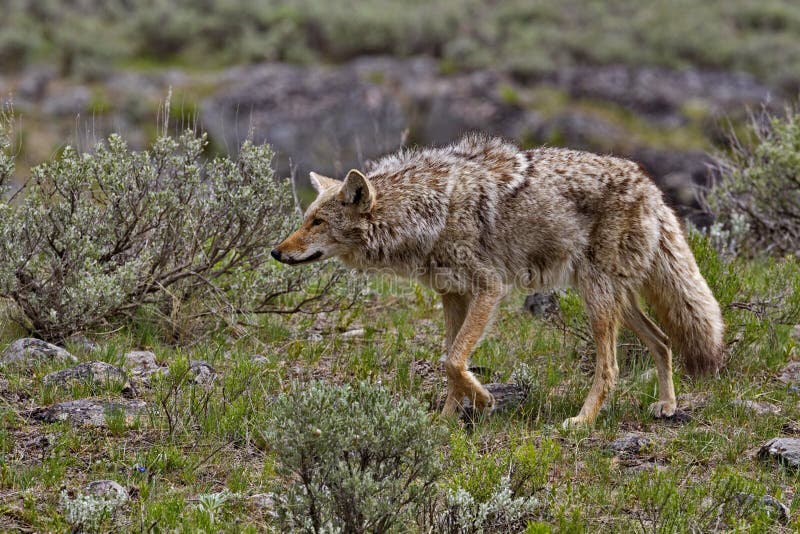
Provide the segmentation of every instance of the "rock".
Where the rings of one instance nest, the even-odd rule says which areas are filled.
[[[87,110],[92,97],[91,90],[85,86],[74,86],[65,88],[47,97],[42,104],[42,112],[48,115],[65,117],[77,115]]]
[[[0,356],[0,364],[14,364],[32,366],[37,363],[54,360],[77,363],[78,359],[64,349],[57,346],[35,338],[23,338],[17,340],[10,344]]]
[[[578,66],[562,70],[548,77],[559,86],[565,89],[574,97],[598,99],[613,102],[637,112],[645,114],[668,125],[677,125],[686,120],[681,115],[682,107],[691,102],[700,103],[713,114],[718,115],[750,108],[754,109],[771,100],[774,92],[748,74],[693,69],[673,70],[655,67],[640,67],[617,65]]]
[[[769,495],[766,495],[757,500],[759,503],[765,507],[768,515],[773,516],[773,515],[782,523],[788,522],[790,515],[790,511],[788,507],[777,499]],[[756,499],[755,495],[743,493],[736,494],[737,501],[742,505],[746,507],[751,507]]]
[[[121,409],[127,424],[131,424],[137,416],[141,415],[147,405],[143,400],[125,400],[111,401],[100,399],[82,399],[59,403],[34,410],[32,414],[33,419],[49,423],[60,421],[67,421],[74,426],[88,426],[103,427],[107,426],[106,415]]]
[[[132,378],[146,386],[149,381],[149,379],[154,373],[167,371],[168,369],[159,365],[156,360],[155,354],[150,351],[130,351],[123,356],[125,361],[124,365],[129,372]]]
[[[534,293],[527,296],[522,307],[535,317],[546,317],[558,312],[559,308],[559,300],[556,292],[545,292],[541,293]]]
[[[78,383],[83,383],[105,387],[116,384],[121,385],[123,396],[135,396],[135,389],[129,381],[127,375],[123,370],[104,362],[94,361],[92,362],[85,362],[73,367],[47,374],[43,379],[44,385],[59,387],[69,387]]]
[[[708,403],[708,394],[700,392],[698,393],[689,393],[679,394],[677,397],[677,404],[679,409],[686,411],[691,411],[705,407]]]
[[[800,361],[793,361],[788,363],[777,377],[777,380],[788,385],[796,385],[800,384]]]
[[[204,386],[211,385],[215,380],[217,373],[208,362],[200,360],[191,360],[189,368],[190,372],[194,375],[192,381],[196,384]]]
[[[642,434],[631,432],[625,434],[621,437],[609,443],[605,448],[617,455],[637,455],[648,450],[653,446],[653,440]]]
[[[344,332],[340,334],[342,338],[346,338],[363,337],[365,334],[365,329],[361,328],[353,329]]]
[[[662,464],[657,462],[651,461],[636,461],[627,466],[627,472],[632,473],[637,473],[657,471],[661,471],[667,468]]]
[[[99,497],[103,497],[108,499],[115,500],[121,503],[126,501],[130,498],[127,490],[114,480],[97,480],[89,483],[85,486],[84,491],[89,494]]]
[[[40,101],[46,95],[48,84],[56,77],[57,73],[52,67],[35,66],[28,69],[23,73],[19,80],[17,87],[17,94],[23,101],[34,102]]]
[[[275,503],[276,497],[274,493],[260,493],[258,494],[254,494],[249,497],[249,500],[258,506],[272,511],[275,507]]]
[[[252,134],[253,142],[269,142],[277,152],[273,163],[279,176],[289,176],[290,164],[296,167],[300,179],[305,181],[311,169],[340,179],[351,168],[362,167],[364,162],[396,148],[400,143],[408,124],[398,101],[386,91],[361,79],[350,68],[304,67],[270,63],[238,71],[235,84],[201,103],[201,121],[215,139],[224,140],[233,150]]]
[[[631,137],[625,131],[613,124],[601,118],[589,113],[571,110],[559,113],[542,123],[533,133],[534,138],[545,144],[602,152],[607,152],[618,149]]]
[[[265,356],[260,354],[254,354],[249,357],[251,362],[260,364],[264,364],[269,363],[270,359]]]
[[[495,404],[492,414],[507,411],[520,405],[526,400],[529,393],[527,389],[519,385],[515,384],[490,383],[483,386],[494,396]],[[465,398],[462,405],[461,416],[465,420],[470,421],[480,414],[473,407],[470,399]]]
[[[735,399],[732,405],[740,407],[757,415],[766,415],[771,414],[775,415],[780,414],[781,408],[773,404],[763,401],[758,401]]]
[[[800,438],[774,438],[767,442],[760,448],[758,456],[763,459],[773,459],[785,466],[794,469],[800,468]]]

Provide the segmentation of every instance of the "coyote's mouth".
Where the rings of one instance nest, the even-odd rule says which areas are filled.
[[[276,255],[276,250],[272,250],[272,255],[275,259],[283,263],[290,265],[296,265],[300,264],[309,263],[318,259],[323,255],[323,251],[317,251],[305,258],[299,259],[295,259],[287,256],[283,256],[279,251]]]

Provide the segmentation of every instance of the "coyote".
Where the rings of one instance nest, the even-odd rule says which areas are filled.
[[[679,348],[689,373],[716,372],[722,363],[724,327],[719,307],[698,268],[677,217],[665,203],[659,189],[636,163],[620,158],[557,148],[521,149],[502,139],[471,135],[448,147],[401,151],[376,161],[366,174],[352,169],[342,181],[311,173],[311,182],[319,195],[306,211],[302,225],[270,252],[277,261],[294,265],[336,257],[356,269],[388,271],[422,281],[442,296],[446,334],[448,392],[442,413],[454,414],[468,397],[478,409],[493,409],[494,398],[468,370],[467,363],[499,304],[511,287],[539,290],[568,286],[577,290],[584,301],[596,346],[596,366],[591,389],[578,415],[564,421],[564,426],[592,424],[617,378],[616,338],[619,326],[624,323],[640,337],[654,357],[657,370],[659,400],[649,407],[655,417],[671,417],[676,410],[670,341]],[[645,313],[639,304],[640,295],[652,306],[668,336]]]

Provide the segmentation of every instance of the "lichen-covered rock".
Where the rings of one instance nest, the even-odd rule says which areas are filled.
[[[216,377],[217,373],[208,362],[201,360],[191,360],[189,370],[193,374],[192,381],[196,384],[204,386],[208,386],[212,384]]]
[[[34,338],[22,338],[13,342],[5,349],[0,357],[0,364],[9,364],[30,366],[47,361],[64,361],[77,363],[77,358],[64,349],[50,343]]]
[[[151,376],[155,373],[169,371],[166,367],[159,365],[153,352],[149,351],[130,351],[124,355],[124,366],[135,383],[139,385],[147,385]]]
[[[483,386],[493,395],[495,403],[492,413],[498,413],[512,409],[522,404],[526,399],[529,393],[528,389],[518,384],[488,383]],[[474,410],[469,398],[464,398],[461,412],[462,418],[469,420],[480,414]]]
[[[91,362],[85,362],[73,367],[51,373],[43,377],[43,383],[48,386],[57,387],[70,387],[76,384],[81,383],[103,387],[116,384],[122,385],[122,393],[127,396],[135,396],[135,389],[129,381],[126,373],[121,369],[105,362],[95,361]]]
[[[788,363],[777,377],[777,380],[788,385],[800,385],[800,361],[793,361]]]
[[[119,502],[124,502],[128,500],[129,496],[127,490],[115,481],[105,479],[93,481],[87,484],[84,489],[87,494],[103,497],[115,500]]]
[[[617,455],[637,455],[650,449],[653,445],[653,440],[649,437],[642,434],[630,432],[632,433],[627,433],[611,442],[605,448]]]
[[[107,426],[107,415],[121,411],[127,424],[132,424],[137,416],[142,415],[147,405],[143,400],[122,400],[112,401],[101,399],[82,399],[63,402],[34,410],[32,414],[33,419],[49,423],[65,421],[74,426],[88,426],[103,427]]]
[[[780,413],[781,409],[780,407],[765,401],[759,401],[736,399],[731,403],[735,406],[740,407],[757,415],[776,415]]]
[[[759,451],[758,456],[763,459],[773,459],[785,466],[794,469],[800,468],[800,438],[773,438],[764,444]]]
[[[758,503],[764,507],[768,515],[774,516],[782,523],[786,523],[790,517],[790,510],[786,505],[774,497],[769,495],[766,495],[758,499]],[[756,501],[757,497],[751,494],[739,493],[736,497],[739,503],[746,507],[750,507],[754,505],[754,501]]]

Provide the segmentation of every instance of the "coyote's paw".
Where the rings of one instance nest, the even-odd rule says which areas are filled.
[[[649,406],[649,410],[652,415],[656,418],[666,418],[671,417],[675,414],[676,408],[676,401],[658,401],[653,403]]]
[[[592,423],[587,418],[580,415],[573,417],[569,418],[563,421],[562,426],[563,429],[567,430],[572,428],[576,428],[590,425]]]
[[[492,412],[495,407],[495,401],[494,396],[483,387],[479,390],[475,391],[474,406],[476,410],[487,414]]]

